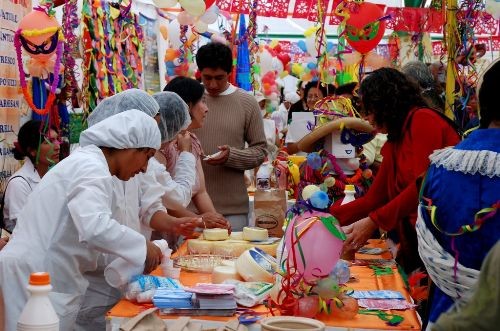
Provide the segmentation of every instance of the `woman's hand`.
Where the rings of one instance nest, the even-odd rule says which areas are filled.
[[[191,152],[192,150],[192,139],[190,134],[187,130],[183,132],[178,134],[177,137],[177,144],[179,151],[184,152]]]
[[[230,222],[225,219],[224,216],[216,212],[208,212],[203,214],[202,215],[201,224],[198,224],[198,227],[203,228],[219,228],[228,229],[230,234],[231,230],[231,227]]]
[[[364,246],[367,240],[371,237],[373,233],[378,227],[376,223],[369,217],[366,217],[350,225],[343,227],[342,228],[347,237],[344,243],[344,251],[354,250],[356,251],[360,248]]]
[[[182,235],[188,238],[192,236],[199,223],[202,219],[198,217],[182,217],[180,218],[176,218],[174,226],[174,230],[178,235]]]
[[[147,250],[144,270],[144,274],[148,274],[154,270],[161,263],[162,255],[160,248],[150,241],[146,241]]]

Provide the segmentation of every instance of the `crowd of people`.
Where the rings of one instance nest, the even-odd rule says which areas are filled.
[[[443,114],[444,103],[433,67],[417,62],[408,63],[401,70],[382,68],[367,74],[360,82],[334,87],[311,82],[283,92],[281,106],[269,111],[269,102],[261,93],[251,94],[229,83],[234,61],[231,49],[223,44],[211,43],[199,48],[195,58],[202,82],[186,77],[172,78],[163,91],[152,95],[137,89],[128,90],[101,101],[88,118],[88,128],[81,133],[79,147],[59,163],[59,141],[57,129],[38,121],[30,121],[21,126],[13,155],[25,163],[8,181],[2,202],[3,228],[12,233],[11,239],[0,242],[0,309],[4,312],[4,330],[15,330],[17,321],[28,297],[27,286],[30,273],[42,270],[50,272],[53,289],[50,296],[61,322],[60,330],[105,330],[105,313],[121,298],[121,292],[105,283],[104,268],[118,256],[149,273],[159,265],[162,252],[150,240],[165,237],[172,249],[198,229],[219,228],[240,231],[248,224],[249,204],[244,172],[257,168],[280,149],[292,154],[299,152],[298,139],[288,132],[295,113],[312,111],[320,99],[333,94],[350,100],[356,111],[376,129],[377,137],[367,151],[376,175],[372,185],[363,197],[344,205],[333,204],[329,210],[340,222],[346,235],[344,250],[358,250],[381,228],[397,246],[397,261],[407,274],[425,269],[432,279],[428,315],[424,315],[424,325],[437,330],[466,330],[485,323],[484,318],[498,319],[500,315],[484,313],[493,304],[498,313],[498,284],[480,271],[496,276],[498,252],[489,253],[500,237],[500,113],[495,97],[500,74],[500,60],[494,61],[481,77],[477,91],[479,128],[462,141],[462,128]],[[488,292],[489,285],[495,292],[491,295],[480,295]],[[467,312],[456,319],[457,311]]]

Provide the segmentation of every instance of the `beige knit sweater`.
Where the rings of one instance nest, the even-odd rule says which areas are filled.
[[[236,91],[230,94],[213,97],[207,94],[206,101],[209,110],[203,128],[193,130],[201,142],[205,155],[213,154],[218,151],[218,146],[225,145],[230,145],[229,157],[225,165],[215,166],[209,165],[203,162],[203,167],[207,189],[217,211],[224,215],[244,214],[248,212],[248,199],[246,187],[244,180],[244,170],[252,169],[258,166],[264,161],[266,153],[266,143],[263,126],[263,122],[258,104],[253,96],[240,89],[236,89]],[[245,149],[245,142],[249,144]]]

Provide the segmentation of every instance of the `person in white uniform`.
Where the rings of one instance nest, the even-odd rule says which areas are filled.
[[[14,144],[13,154],[15,159],[24,162],[23,166],[10,177],[7,183],[3,203],[3,215],[4,227],[8,232],[12,233],[17,221],[18,216],[25,204],[29,195],[47,172],[51,166],[55,165],[59,160],[60,143],[58,138],[58,134],[56,130],[45,125],[40,121],[30,120],[23,125],[19,130],[18,135],[18,140]]]
[[[295,92],[287,92],[284,96],[283,102],[282,102],[277,110],[271,114],[271,118],[275,121],[275,124],[280,136],[279,137],[280,139],[286,134],[288,126],[288,112],[293,104],[300,101],[300,96]]]
[[[182,162],[173,180],[164,166],[152,158],[148,163],[147,172],[125,182],[113,177],[114,193],[112,212],[113,218],[122,224],[142,233],[149,241],[153,229],[164,232],[187,235],[191,235],[195,227],[200,225],[202,221],[195,217],[176,218],[168,215],[163,204],[177,204],[182,207],[185,193],[191,192],[191,177],[194,172],[194,164],[190,164],[194,156],[189,152],[182,152],[181,156]],[[154,98],[142,90],[130,89],[103,100],[94,110],[89,117],[89,125],[92,126],[110,116],[117,113],[126,112],[132,107],[137,109],[157,120],[163,142],[175,139],[180,131],[189,125],[188,107],[177,94],[170,92],[161,92],[162,111]],[[113,307],[121,297],[120,290],[112,287],[106,282],[103,273],[105,268],[116,256],[103,254],[98,260],[99,264],[97,269],[86,273],[85,277],[90,282],[78,315],[76,330],[105,330],[105,313]],[[189,136],[187,140],[183,137],[177,138],[185,143],[191,144]]]
[[[54,167],[41,181],[29,197],[25,207],[18,217],[18,223],[9,244],[0,252],[0,287],[4,302],[5,312],[5,331],[15,331],[17,321],[28,297],[26,288],[31,272],[49,271],[53,288],[50,298],[60,319],[60,330],[72,330],[88,281],[82,276],[85,272],[96,269],[98,253],[103,252],[116,255],[138,267],[143,266],[145,274],[157,267],[161,260],[161,252],[158,247],[145,239],[143,235],[126,226],[120,224],[112,218],[113,176],[125,181],[146,170],[148,161],[160,146],[161,138],[157,123],[149,116],[137,110],[131,110],[106,119],[82,132],[80,139],[81,148]]]

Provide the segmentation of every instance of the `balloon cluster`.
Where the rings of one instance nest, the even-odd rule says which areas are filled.
[[[174,7],[179,3],[183,10],[177,15],[177,20],[180,25],[188,25],[193,26],[198,33],[205,33],[208,29],[208,25],[216,22],[219,12],[219,8],[214,4],[216,0],[153,0],[157,7],[162,8],[167,8]]]

